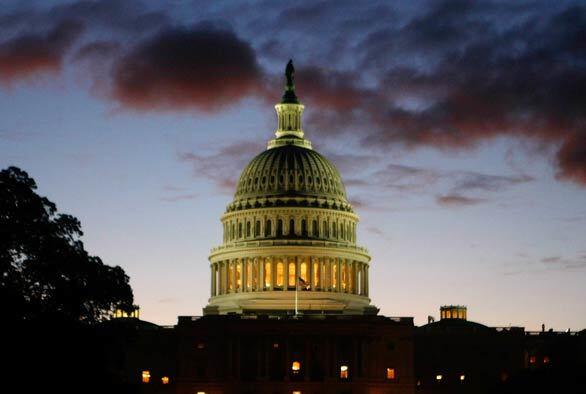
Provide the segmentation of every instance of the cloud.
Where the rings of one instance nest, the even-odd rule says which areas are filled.
[[[116,63],[113,70],[112,93],[114,98],[127,107],[144,110],[160,110],[197,109],[209,111],[218,109],[234,103],[259,91],[261,73],[251,46],[237,37],[232,31],[220,29],[210,25],[201,25],[188,29],[178,28],[164,31],[140,43]]]
[[[181,194],[172,196],[162,197],[161,198],[162,201],[169,202],[175,202],[191,200],[195,199],[199,197],[199,194],[195,193],[190,193],[188,194]]]
[[[262,147],[255,143],[248,141],[238,141],[231,144],[225,145],[221,147],[215,152],[207,154],[202,154],[191,152],[183,152],[179,154],[179,159],[190,164],[192,168],[192,173],[194,177],[207,180],[213,183],[219,191],[228,194],[234,193],[236,189],[236,184],[241,172],[245,166],[254,156],[262,151]]]
[[[533,181],[533,177],[526,175],[520,175],[508,176],[484,174],[476,172],[455,172],[450,175],[458,178],[453,188],[454,191],[485,191],[498,192],[513,186]]]
[[[81,33],[84,27],[81,23],[73,21],[66,21],[56,25],[46,33],[23,33],[0,43],[0,83],[9,84],[17,80],[32,77],[40,74],[57,73],[61,70],[64,55]]]
[[[54,40],[50,31],[74,16],[90,30],[77,56],[101,55],[114,67],[98,77],[108,94],[100,97],[118,102],[123,108],[148,111],[215,111],[247,98],[278,100],[282,86],[282,66],[291,55],[296,56],[298,96],[308,105],[307,125],[320,128],[328,137],[359,139],[364,149],[382,152],[430,147],[443,150],[473,149],[486,141],[502,137],[529,142],[544,157],[553,159],[557,179],[586,185],[586,54],[586,6],[577,1],[549,2],[455,1],[422,2],[417,4],[373,2],[366,6],[345,2],[320,2],[288,4],[267,2],[263,6],[267,14],[255,15],[253,5],[200,3],[197,13],[187,14],[133,1],[79,1],[37,11],[23,9],[0,15],[0,31],[15,33],[0,44],[0,77],[4,82],[60,70],[74,39]],[[38,26],[50,33],[28,32],[27,26]],[[110,52],[106,42],[119,43],[119,49]],[[498,183],[483,188],[501,188]]]
[[[478,198],[467,197],[462,195],[454,194],[447,195],[436,196],[436,202],[440,205],[447,207],[457,207],[475,205],[486,201],[486,199]]]

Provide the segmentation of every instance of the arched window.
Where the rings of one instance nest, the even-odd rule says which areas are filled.
[[[340,223],[340,237],[343,239],[345,239],[345,234],[344,227],[345,227],[343,223]]]
[[[284,266],[283,262],[279,259],[276,265],[276,286],[282,288],[284,284]]]
[[[252,222],[248,221],[246,223],[246,236],[248,239],[251,235],[251,223]]]
[[[233,240],[235,236],[235,226],[233,222],[231,225],[231,230],[230,239]]]
[[[347,274],[348,274],[347,269],[347,265],[343,262],[341,262],[341,288],[342,290],[346,290],[347,285],[348,281]]]
[[[294,219],[290,219],[289,228],[289,234],[290,236],[294,236],[295,234],[295,226]]]
[[[264,272],[264,284],[265,288],[269,288],[271,285],[271,263],[270,258],[265,259]]]
[[[258,290],[259,288],[258,284],[259,280],[259,271],[258,258],[253,259],[252,274],[252,289],[254,290]]]
[[[251,260],[252,259],[248,258],[246,260],[246,288],[249,289],[251,288],[252,282],[252,265]]]
[[[240,223],[242,222],[238,223],[238,237],[239,239],[242,238],[243,234],[242,233],[242,223]]]
[[[338,282],[337,279],[338,267],[338,263],[336,258],[335,257],[332,261],[332,272],[332,288],[337,289]]]
[[[329,225],[326,220],[325,222],[324,220],[323,225],[324,237],[327,238],[329,237]]]
[[[233,290],[234,288],[234,263],[231,262],[228,267],[229,272],[228,275],[228,288],[229,290]]]
[[[267,220],[265,226],[265,237],[270,237],[272,232],[272,222],[269,220]]]
[[[313,220],[312,223],[312,236],[316,238],[319,237],[319,233],[318,224],[317,220]]]
[[[307,224],[305,219],[302,219],[301,224],[301,233],[303,237],[307,237]]]
[[[256,221],[255,226],[254,236],[257,237],[261,236],[260,235],[260,221]]]
[[[337,227],[336,222],[333,222],[332,225],[332,236],[333,238],[337,238]]]
[[[349,263],[347,269],[348,270],[347,275],[347,284],[349,292],[353,293],[354,291],[354,275],[353,264],[351,263]]]
[[[240,260],[237,260],[236,267],[236,290],[241,290],[242,286],[242,265]]]
[[[314,259],[313,264],[313,286],[316,288],[320,287],[320,267],[318,259]]]
[[[293,288],[295,287],[296,280],[295,275],[296,277],[296,270],[295,263],[294,261],[290,261],[288,265],[288,287]]]
[[[280,219],[278,219],[277,224],[276,233],[277,237],[282,237],[283,235],[283,221]]]
[[[308,258],[304,257],[302,262],[300,266],[300,277],[302,280],[304,282],[308,284],[309,284],[308,277],[308,266],[307,262]]]

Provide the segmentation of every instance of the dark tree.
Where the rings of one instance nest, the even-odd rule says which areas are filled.
[[[0,172],[0,304],[2,308],[3,320],[20,323],[46,321],[94,323],[104,320],[115,308],[120,307],[129,310],[132,306],[133,296],[128,277],[122,268],[105,265],[99,257],[88,255],[80,238],[82,234],[80,222],[75,217],[59,213],[54,203],[36,193],[36,182],[24,171],[15,167],[10,167]]]

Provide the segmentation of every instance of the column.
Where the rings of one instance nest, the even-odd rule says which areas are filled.
[[[275,270],[275,262],[273,258],[271,257],[269,257],[269,264],[270,268],[269,277],[270,284],[269,285],[269,289],[270,291],[274,290],[274,286]],[[266,257],[265,259],[265,264],[266,262]]]
[[[210,287],[211,297],[214,297],[216,294],[216,274],[215,276],[216,265],[217,264],[213,263],[210,265],[211,277],[211,285]]]
[[[247,269],[248,263],[248,259],[249,258],[245,257],[241,259],[242,261],[241,275],[242,285],[241,291],[244,292],[248,292],[248,282],[247,284],[248,278],[248,274]]]
[[[226,292],[226,280],[225,267],[225,263],[226,262],[222,261],[220,263],[219,261],[220,269],[220,292],[221,294],[225,294]]]
[[[368,296],[369,294],[369,265],[366,265],[365,268],[365,294],[363,295]]]
[[[342,262],[343,262],[341,258],[335,258],[336,269],[337,281],[337,292],[343,292],[341,280],[342,276]]]
[[[314,276],[313,263],[314,265],[313,257],[309,256],[311,257],[307,257],[308,263],[308,270],[309,268],[308,277],[311,291],[315,291],[314,280]]]
[[[256,259],[258,263],[258,275],[259,277],[257,281],[257,288],[261,291],[265,290],[264,275],[264,263],[263,259],[257,257]]]
[[[322,291],[325,291],[325,281],[324,268],[323,257],[319,257],[318,259],[318,263],[320,276],[320,283],[319,283],[321,292]]]
[[[289,257],[287,256],[281,256],[282,262],[283,262],[284,270],[283,274],[284,276],[283,291],[288,291],[288,286],[289,274],[288,267],[289,269],[288,263],[289,265]]]

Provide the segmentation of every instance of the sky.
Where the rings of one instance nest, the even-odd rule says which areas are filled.
[[[350,200],[360,218],[357,242],[371,251],[370,297],[386,316],[413,316],[418,325],[439,314],[440,304],[467,304],[469,319],[491,326],[522,326],[535,331],[543,324],[557,330],[586,329],[586,29],[586,4],[575,1],[366,1],[121,1],[5,1],[0,11],[0,167],[19,166],[38,182],[38,192],[56,203],[60,211],[76,216],[82,223],[85,248],[108,264],[122,266],[128,275],[143,319],[162,324],[175,324],[178,315],[201,315],[210,293],[208,253],[222,241],[220,217],[231,200],[241,169],[273,139],[276,122],[274,107],[282,95],[284,66],[291,57],[295,61],[297,95],[306,107],[303,129],[315,148],[339,168]]]

